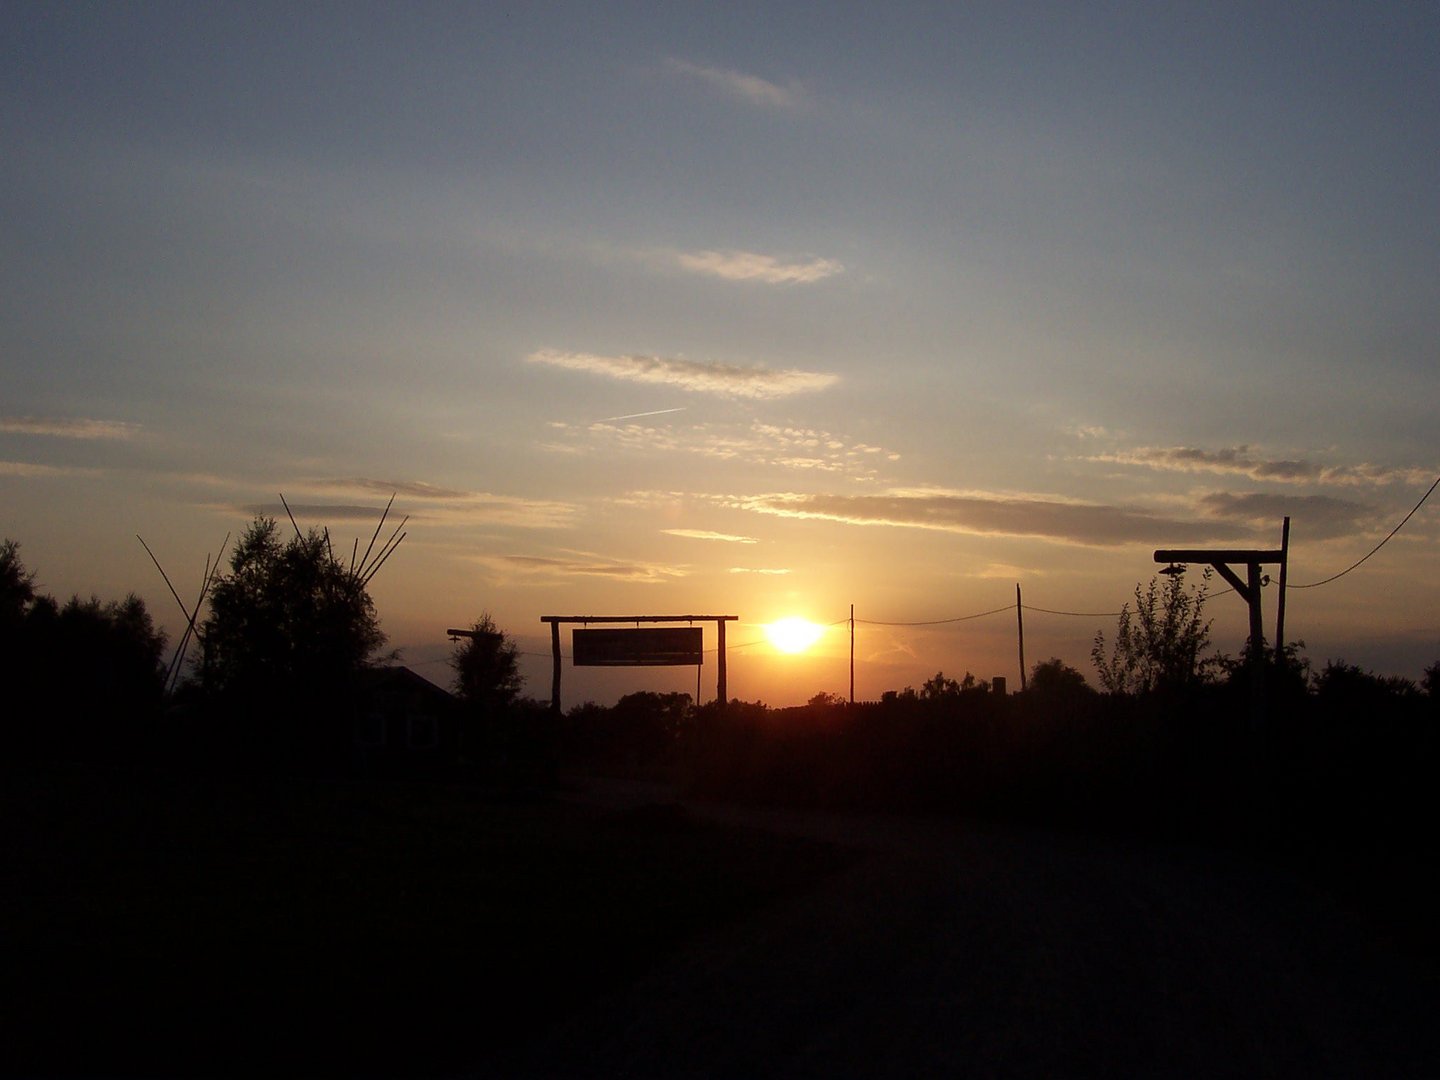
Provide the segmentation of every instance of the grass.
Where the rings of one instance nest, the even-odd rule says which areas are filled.
[[[284,1072],[409,1075],[502,1070],[508,1056],[594,996],[633,979],[706,928],[735,919],[842,866],[843,857],[826,846],[697,823],[665,807],[610,812],[537,796],[521,798],[457,786],[279,779],[237,780],[49,766],[3,776],[5,882],[0,899],[0,976],[10,1006],[0,1068],[9,1073],[194,1074]]]

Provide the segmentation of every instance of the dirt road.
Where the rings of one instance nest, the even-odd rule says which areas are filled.
[[[632,985],[572,1018],[515,1066],[528,1075],[665,1077],[1402,1076],[1440,1076],[1440,1043],[1435,1036],[1435,977],[1306,883],[1233,857],[1198,851],[917,819],[796,813],[691,804],[682,811],[695,816],[854,845],[861,855],[848,871],[739,925],[716,932]],[[591,790],[589,797],[621,803],[655,794],[624,786]]]

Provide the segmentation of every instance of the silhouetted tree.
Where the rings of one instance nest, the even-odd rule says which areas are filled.
[[[132,593],[119,603],[73,597],[62,607],[35,589],[34,575],[23,567],[15,541],[0,542],[0,654],[8,703],[19,722],[13,744],[23,751],[84,757],[113,754],[127,743],[134,745],[149,730],[136,725],[157,715],[163,684],[162,657],[166,636],[155,628],[143,601]]]
[[[1420,699],[1420,689],[1413,680],[1398,676],[1381,676],[1340,660],[1327,662],[1314,678],[1314,691],[1319,702],[1326,707],[1360,711],[1358,715],[1364,715],[1364,710]]]
[[[334,558],[324,536],[315,530],[282,542],[276,520],[258,516],[238,541],[230,559],[230,572],[218,578],[209,594],[210,612],[200,629],[202,649],[201,683],[211,691],[244,697],[322,699],[353,687],[355,677],[385,644],[372,601],[358,575]]]
[[[973,674],[967,671],[960,681],[946,677],[942,670],[938,672],[923,684],[918,694],[919,699],[927,701],[942,701],[958,698],[963,694],[974,692],[988,692],[990,687],[989,680],[977,680]],[[912,689],[907,687],[902,697],[907,693],[914,695]]]
[[[954,679],[944,676],[943,671],[938,671],[934,676],[926,680],[919,691],[919,695],[922,700],[935,701],[958,697],[962,689],[961,683]]]
[[[1108,650],[1103,632],[1097,633],[1090,653],[1103,689],[1113,694],[1141,694],[1157,690],[1185,690],[1203,681],[1204,670],[1201,655],[1209,644],[1210,622],[1202,619],[1210,570],[1205,569],[1201,584],[1187,591],[1180,574],[1169,575],[1163,588],[1154,577],[1144,589],[1137,583],[1133,614],[1129,602],[1122,606],[1113,646]]]
[[[454,672],[453,686],[458,698],[473,710],[484,715],[496,714],[510,707],[517,699],[523,687],[523,679],[518,670],[518,648],[511,639],[498,628],[489,613],[484,613],[470,626],[471,636],[460,639],[450,658],[450,664]]]
[[[1437,661],[1425,669],[1421,683],[1421,687],[1428,697],[1434,700],[1440,701],[1440,660]]]
[[[8,538],[0,542],[0,627],[9,628],[18,624],[24,617],[35,597],[34,574],[25,568],[19,556],[19,544]]]
[[[47,610],[42,617],[47,624],[47,667],[53,667],[53,694],[71,719],[73,735],[83,747],[101,752],[145,733],[137,724],[157,715],[163,691],[165,634],[155,627],[143,601],[132,593],[120,602],[103,602],[92,596],[87,601],[73,596],[52,619]],[[72,677],[77,669],[84,672],[84,678]]]
[[[28,685],[33,665],[31,643],[26,632],[26,624],[36,598],[33,573],[27,570],[20,559],[18,543],[6,538],[0,545],[0,672],[13,701]]]
[[[692,706],[691,694],[682,692],[665,692],[640,691],[622,696],[611,711],[611,729],[620,749],[636,764],[652,763],[676,743]]]
[[[1087,696],[1095,693],[1088,684],[1082,672],[1059,659],[1053,657],[1033,665],[1026,690],[1039,696],[1060,700]]]

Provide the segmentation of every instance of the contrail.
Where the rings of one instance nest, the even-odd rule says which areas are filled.
[[[595,421],[593,423],[601,423],[660,415],[684,411],[689,407],[679,407],[675,408],[615,416]]]

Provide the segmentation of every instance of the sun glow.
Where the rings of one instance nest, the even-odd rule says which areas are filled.
[[[782,652],[793,654],[802,652],[818,641],[824,631],[823,627],[800,617],[789,617],[766,625],[765,630],[770,642]]]

